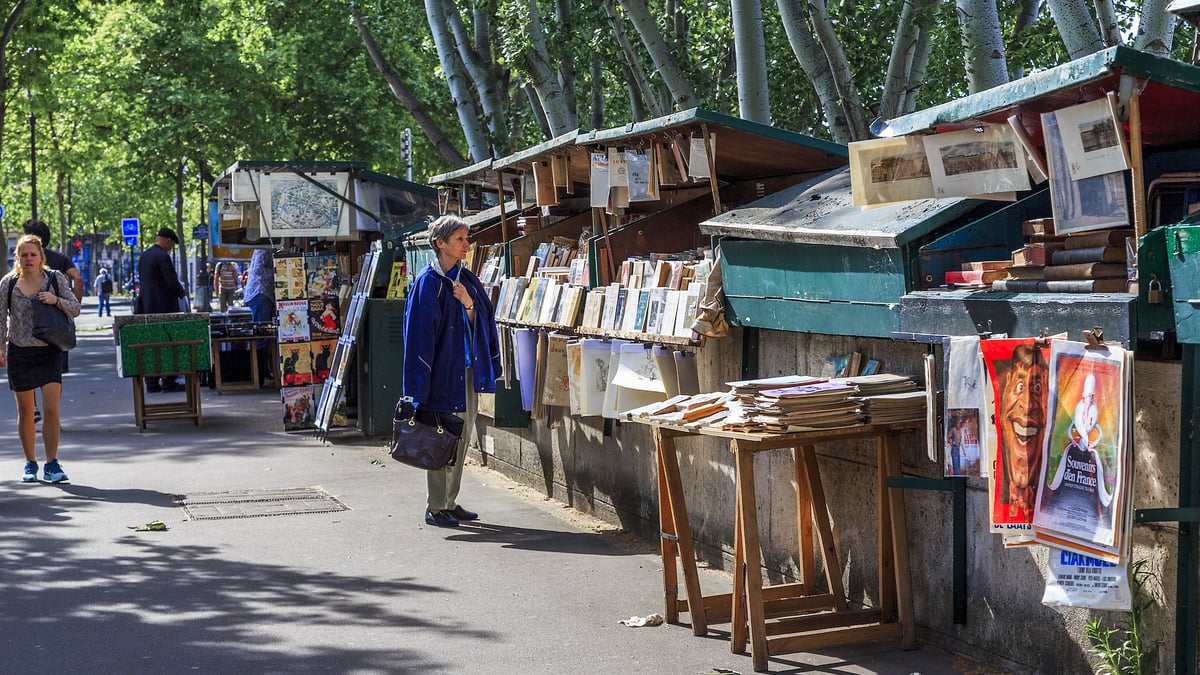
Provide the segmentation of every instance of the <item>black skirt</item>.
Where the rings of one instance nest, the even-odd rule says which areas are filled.
[[[7,354],[7,371],[10,390],[17,392],[33,390],[50,383],[61,383],[64,365],[64,352],[57,347],[50,345],[46,346],[24,347],[9,343]]]

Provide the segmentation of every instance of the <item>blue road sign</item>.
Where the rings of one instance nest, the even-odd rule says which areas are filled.
[[[3,218],[5,214],[5,210],[3,206],[4,205],[0,205],[0,218]]]
[[[139,236],[139,218],[126,218],[122,220],[122,230],[124,238],[124,242],[126,246],[133,247],[137,245]]]

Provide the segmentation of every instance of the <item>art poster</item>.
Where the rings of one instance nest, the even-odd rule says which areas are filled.
[[[546,354],[545,383],[543,388],[542,401],[543,405],[568,407],[570,403],[569,365],[567,355],[568,336],[554,333],[549,335]]]
[[[318,339],[310,342],[310,350],[312,357],[312,367],[313,383],[318,384],[326,381],[329,377],[336,345],[336,339]]]
[[[850,143],[848,147],[851,176],[851,191],[854,206],[878,205],[892,202],[934,198],[933,185],[923,139],[913,136],[896,138],[878,139]]]
[[[342,325],[339,305],[337,297],[328,296],[309,299],[307,313],[311,336],[315,339],[319,339],[331,337],[336,337],[340,334]]]
[[[325,237],[344,236],[349,234],[349,208],[346,201],[349,197],[349,178],[345,173],[307,175],[303,176],[290,173],[264,173],[260,181],[262,193],[260,200],[268,206],[263,212],[265,235],[272,238],[295,237]]]
[[[991,493],[990,505],[993,530],[1002,532],[1031,530],[1039,480],[1042,474],[1042,449],[1047,423],[1048,357],[1049,347],[1040,345],[1035,338],[1019,339],[989,339],[980,341],[980,348],[992,383],[997,444],[989,482]]]
[[[1127,226],[1131,222],[1124,176],[1121,171],[1094,176],[1080,180],[1072,180],[1068,159],[1056,112],[1049,112],[1041,116],[1050,180],[1052,208],[1056,234],[1062,234]]]
[[[1080,607],[1099,610],[1130,611],[1132,600],[1128,579],[1128,565],[1106,561],[1094,557],[1063,549],[1049,547],[1048,574],[1042,602],[1046,605]]]
[[[1028,171],[1025,165],[1025,152],[1011,128],[1006,125],[985,125],[981,130],[970,129],[923,137],[935,198],[957,197],[1026,190],[1030,188]]]
[[[282,386],[289,387],[312,384],[313,380],[312,373],[312,360],[310,343],[302,342],[294,342],[281,345],[279,349],[281,381]]]
[[[582,379],[583,375],[582,360],[582,341],[575,340],[568,342],[566,347],[569,402],[569,410],[571,415],[581,415],[583,399],[582,388],[583,384]]]
[[[617,399],[618,389],[613,380],[616,374],[621,359],[622,345],[630,344],[628,340],[614,339],[606,343],[610,351],[610,357],[605,372],[607,379],[601,407],[601,413],[604,418],[614,419],[618,418]]]
[[[640,343],[625,343],[621,348],[615,374],[611,383],[616,389],[615,409],[618,413],[638,408],[659,401],[666,400],[665,387],[659,376],[658,366],[655,362],[652,349],[647,345]]]
[[[284,409],[283,425],[285,431],[309,429],[313,428],[315,417],[315,399],[312,386],[298,386],[296,387],[285,387],[280,390]]]
[[[309,327],[309,305],[307,300],[286,300],[277,302],[278,328],[278,339],[279,343],[296,342],[308,342],[311,338]]]
[[[612,352],[609,343],[598,339],[584,339],[580,351],[579,382],[572,382],[573,390],[577,390],[580,401],[580,415],[585,416],[594,416],[602,414],[603,406],[607,391],[612,360]]]
[[[943,466],[944,476],[986,476],[988,472],[984,458],[989,457],[986,431],[984,422],[988,419],[986,371],[980,349],[980,339],[976,336],[953,336],[948,339],[945,349],[946,366],[944,404],[945,449]]]
[[[1062,142],[1063,151],[1071,179],[1077,181],[1104,174],[1122,171],[1128,169],[1121,128],[1109,99],[1104,98],[1055,111]]]
[[[297,300],[307,297],[304,259],[300,256],[275,256],[273,260],[276,300]]]
[[[1049,406],[1051,424],[1043,446],[1042,477],[1033,522],[1035,529],[1105,547],[1117,544],[1115,534],[1124,501],[1120,496],[1124,490],[1124,468],[1127,462],[1126,381],[1124,350],[1113,348],[1106,350],[1088,350],[1085,343],[1054,340],[1049,365]]]
[[[336,255],[312,255],[305,257],[306,282],[306,296],[311,297],[318,297],[324,295],[337,295],[339,288],[339,281]]]
[[[604,152],[592,152],[590,156],[590,206],[594,208],[604,208],[608,205],[609,193],[609,174],[608,155]]]

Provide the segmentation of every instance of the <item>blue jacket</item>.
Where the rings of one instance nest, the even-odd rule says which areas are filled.
[[[467,323],[463,306],[453,295],[453,277],[462,282],[471,295],[475,316],[472,328],[472,370],[474,392],[495,393],[495,382],[501,376],[500,347],[490,297],[476,276],[460,264],[448,277],[439,270],[436,259],[421,271],[409,291],[405,314],[403,391],[405,396],[411,397],[418,407],[437,412],[461,412],[466,410],[466,359],[465,346]]]

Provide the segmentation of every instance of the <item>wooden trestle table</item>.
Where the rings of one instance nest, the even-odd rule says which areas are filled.
[[[680,611],[690,613],[694,635],[706,635],[709,623],[731,622],[731,651],[743,654],[748,643],[755,671],[766,671],[769,656],[813,650],[836,645],[884,639],[899,639],[901,648],[914,648],[915,638],[903,491],[886,487],[886,477],[901,474],[898,434],[921,428],[922,422],[859,426],[781,434],[742,433],[706,428],[696,430],[656,424],[645,419],[632,419],[653,426],[658,469],[659,508],[666,620],[678,624]],[[875,438],[878,482],[878,593],[876,606],[857,610],[849,606],[841,578],[842,568],[814,448],[815,444]],[[706,436],[728,438],[736,462],[735,550],[733,594],[702,595],[679,467],[676,440]],[[799,582],[780,584],[763,584],[753,457],[758,453],[793,448],[796,489]],[[823,557],[826,590],[818,591],[815,584],[817,551]],[[678,598],[678,569],[682,569],[686,599]]]

